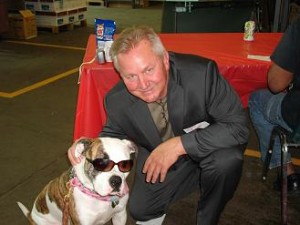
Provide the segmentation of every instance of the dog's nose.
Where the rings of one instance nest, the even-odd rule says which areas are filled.
[[[115,175],[113,176],[109,179],[109,181],[112,188],[113,186],[114,191],[119,191],[119,189],[122,183],[122,181],[121,177]]]

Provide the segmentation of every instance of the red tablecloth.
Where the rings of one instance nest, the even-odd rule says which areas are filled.
[[[175,34],[160,34],[160,37],[167,50],[184,53],[190,53],[199,55],[213,59],[217,62],[220,72],[239,94],[244,107],[247,107],[249,94],[253,91],[257,89],[266,87],[266,77],[270,62],[258,60],[248,59],[247,55],[254,55],[269,56],[278,42],[282,34],[280,33],[255,33],[255,41],[249,42],[243,41],[243,33],[192,33],[188,34],[180,33]],[[96,50],[96,43],[95,36],[91,35],[89,38],[86,51],[82,65],[76,115],[75,120],[74,139],[84,136],[87,137],[97,137],[106,121],[106,114],[103,105],[103,100],[105,95],[120,79],[113,67],[112,63],[108,63],[100,65],[96,61],[89,63],[95,56]]]

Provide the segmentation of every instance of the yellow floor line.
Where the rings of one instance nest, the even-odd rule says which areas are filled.
[[[57,45],[45,44],[39,43],[35,43],[20,41],[6,41],[4,42],[19,44],[29,45],[36,46],[45,47],[60,48],[64,49],[79,50],[84,51],[87,49],[78,47],[67,46]]]
[[[79,67],[72,69],[63,73],[56,75],[45,80],[38,82],[34,84],[18,90],[10,93],[0,92],[0,97],[9,98],[13,98],[20,95],[33,90],[39,88],[55,81],[63,78],[73,74],[78,73]]]
[[[250,149],[246,149],[245,154],[247,156],[253,157],[260,158],[261,155],[259,151]],[[292,158],[292,161],[294,165],[300,166],[300,159],[296,158]]]
[[[259,158],[260,158],[261,155],[259,151],[250,149],[246,149],[245,151],[245,155],[248,156]]]

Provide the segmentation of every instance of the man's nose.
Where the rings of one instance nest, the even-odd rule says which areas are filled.
[[[139,87],[142,89],[146,89],[148,85],[148,82],[147,77],[146,79],[143,75],[139,77]]]

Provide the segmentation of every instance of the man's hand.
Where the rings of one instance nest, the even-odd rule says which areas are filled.
[[[81,159],[81,157],[76,157],[75,152],[77,143],[82,139],[84,139],[84,137],[80,137],[82,138],[77,139],[71,146],[68,150],[68,152],[67,152],[69,160],[72,166],[76,165],[76,164],[80,163]]]
[[[180,137],[175,137],[166,141],[161,144],[155,149],[152,151],[150,155],[146,161],[143,169],[143,173],[146,173],[146,182],[150,182],[155,183],[157,180],[159,176],[160,178],[160,182],[164,181],[169,168],[177,161],[178,157],[186,153],[183,147]]]

